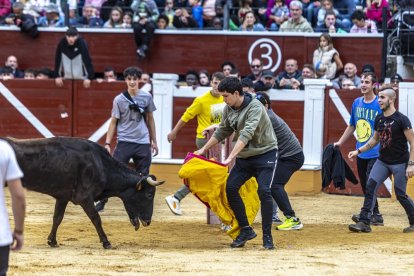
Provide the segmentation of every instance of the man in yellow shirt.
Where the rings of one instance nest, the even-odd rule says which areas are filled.
[[[197,129],[196,142],[197,150],[204,146],[207,140],[203,134],[203,131],[208,127],[214,124],[218,124],[221,122],[223,107],[224,109],[225,104],[222,97],[218,91],[218,85],[224,78],[224,74],[221,72],[217,72],[212,75],[211,85],[212,89],[204,94],[194,99],[193,103],[187,108],[185,112],[167,137],[169,142],[171,142],[175,140],[178,133],[183,126],[189,121],[195,117],[197,117],[197,121],[198,125]],[[177,215],[183,215],[180,206],[180,201],[190,192],[187,186],[184,185],[178,189],[174,195],[167,196],[165,199],[171,211]]]

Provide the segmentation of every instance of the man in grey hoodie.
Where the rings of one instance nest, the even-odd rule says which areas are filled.
[[[223,163],[228,166],[235,158],[235,165],[231,170],[226,185],[226,192],[229,203],[233,211],[241,229],[240,233],[236,239],[231,243],[231,247],[243,247],[247,241],[256,237],[257,235],[249,224],[246,214],[245,206],[239,194],[239,190],[244,183],[252,177],[255,177],[258,183],[258,193],[261,203],[262,226],[263,236],[263,247],[266,249],[274,249],[273,241],[271,232],[272,220],[272,208],[273,202],[270,188],[277,164],[277,140],[270,121],[264,106],[256,99],[249,94],[243,92],[241,81],[235,77],[226,77],[219,85],[218,89],[221,94],[226,105],[223,111],[223,115],[222,120],[218,128],[208,142],[197,153],[202,155],[210,148],[219,142],[230,136],[234,133],[234,148]]]

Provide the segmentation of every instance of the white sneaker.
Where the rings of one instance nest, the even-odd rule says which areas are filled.
[[[165,199],[166,202],[171,211],[176,215],[182,215],[182,212],[180,206],[180,201],[177,199],[172,195],[168,196]]]

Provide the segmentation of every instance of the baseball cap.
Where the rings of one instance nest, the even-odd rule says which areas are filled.
[[[375,73],[375,69],[373,65],[369,64],[365,64],[362,68],[362,73],[370,72]]]
[[[392,75],[390,79],[392,80],[390,81],[396,81],[400,82],[404,81],[402,77],[397,73],[393,74],[395,75]]]
[[[272,71],[270,70],[264,70],[262,73],[262,77],[274,77],[274,75]]]

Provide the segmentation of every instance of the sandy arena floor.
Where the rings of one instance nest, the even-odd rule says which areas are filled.
[[[386,226],[373,228],[373,232],[369,234],[355,234],[348,231],[347,224],[351,223],[350,216],[361,208],[362,197],[351,197],[322,194],[315,196],[298,196],[292,197],[293,206],[305,225],[301,231],[273,231],[277,249],[273,251],[266,251],[262,249],[260,218],[256,219],[254,227],[259,236],[241,249],[230,249],[231,239],[219,229],[219,225],[206,225],[206,208],[193,196],[188,196],[182,203],[184,216],[176,216],[171,213],[164,201],[164,197],[177,189],[179,184],[168,184],[158,188],[152,225],[135,232],[128,219],[119,199],[111,199],[102,215],[104,228],[114,248],[110,250],[104,250],[91,223],[79,206],[69,205],[63,222],[58,232],[59,248],[50,248],[46,242],[51,226],[54,200],[47,196],[32,192],[27,192],[27,213],[25,233],[25,246],[22,251],[11,254],[11,263],[9,275],[126,275],[149,274],[176,274],[180,273],[210,275],[275,275],[379,275],[414,275],[414,234],[403,234],[402,230],[408,223],[401,206],[389,199],[380,199],[380,208],[383,212]]]

